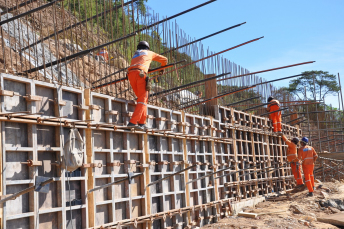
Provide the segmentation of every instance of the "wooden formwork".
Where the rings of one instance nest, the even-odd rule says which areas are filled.
[[[2,207],[1,223],[3,228],[16,228],[19,224],[23,228],[98,228],[102,227],[177,228],[200,226],[215,222],[231,210],[231,202],[249,199],[291,188],[294,184],[289,167],[282,167],[276,170],[261,172],[264,168],[279,166],[286,162],[286,146],[279,137],[272,132],[272,125],[268,119],[239,111],[226,107],[214,106],[215,117],[195,115],[148,105],[148,113],[147,124],[150,129],[146,132],[134,131],[122,128],[130,119],[135,107],[133,102],[93,92],[89,89],[75,89],[9,75],[1,73],[1,140],[2,160],[1,193],[2,197],[34,185],[36,176],[54,177],[58,180],[51,184],[48,194],[32,192],[6,202]],[[72,173],[66,173],[65,168],[56,164],[64,155],[63,148],[70,128],[77,127],[85,142],[84,159],[83,167]],[[92,192],[88,190],[126,178],[129,172],[143,175],[135,178],[131,185],[128,181]],[[283,132],[289,137],[301,135],[300,129],[283,124]],[[150,186],[148,184],[191,166],[195,167]],[[27,160],[42,161],[42,166],[29,166],[19,163]],[[206,175],[207,177],[188,184],[186,183]],[[31,114],[20,113],[10,114],[8,113],[27,111]],[[229,169],[213,174],[212,173],[225,168]],[[17,92],[15,96],[10,96],[11,92]]]

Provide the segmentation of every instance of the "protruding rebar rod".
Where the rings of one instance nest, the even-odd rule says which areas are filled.
[[[78,57],[82,55],[85,55],[93,51],[110,45],[115,43],[129,38],[134,36],[138,33],[148,29],[162,23],[167,21],[184,14],[192,11],[206,5],[216,1],[217,0],[211,0],[179,13],[167,18],[154,23],[144,27],[132,33],[122,37],[106,43],[102,44],[90,49],[81,51],[77,53],[71,55],[52,62],[50,63],[44,64],[38,67],[24,71],[24,74],[35,72],[40,70],[69,60]],[[59,0],[55,0],[55,1],[47,4],[49,4],[54,3]],[[0,22],[0,23],[4,23],[2,22],[4,21]]]
[[[107,86],[118,83],[124,81],[128,79],[127,75],[126,77],[121,78],[107,83],[92,87],[93,90],[96,89]],[[175,66],[177,64],[185,62],[187,60],[181,60],[183,61],[174,62],[176,63],[168,64],[168,65],[153,69],[151,69],[147,72],[150,73],[151,73],[162,70]],[[93,82],[95,83],[101,81],[99,80],[97,81]],[[104,77],[103,79],[105,79]]]
[[[316,61],[308,61],[310,62],[306,62],[290,65],[284,66],[276,68],[269,69],[255,72],[247,73],[248,74],[243,74],[236,76],[231,77],[217,80],[220,81],[222,81],[235,78],[244,76],[256,74],[266,72],[277,70],[283,69],[296,66],[307,64],[313,63]],[[302,75],[303,74],[299,75],[302,76]]]
[[[4,10],[6,11],[1,12],[0,16],[1,15],[5,15],[3,14],[9,13],[13,11],[17,10],[22,7],[34,2],[39,1],[37,0],[29,0],[25,2],[11,8]]]
[[[185,65],[175,69],[171,71],[169,71],[163,74],[164,75],[165,75],[172,72],[176,71],[180,69],[196,63],[210,58],[226,52],[237,48],[247,44],[251,43],[255,41],[257,41],[265,37],[263,36],[258,38],[257,38],[240,44],[230,48],[217,53],[211,55],[197,60]],[[151,80],[155,79],[157,77],[152,77]]]
[[[226,73],[224,73],[219,75],[207,78],[197,81],[187,84],[173,88],[163,91],[154,93],[149,95],[150,97],[153,96],[157,96],[163,94],[168,93],[172,91],[173,91],[187,87],[189,87],[189,86],[201,83],[211,80],[216,79],[223,76],[230,74],[232,73],[230,72]]]
[[[242,110],[242,111],[246,111],[261,107],[267,105],[271,103],[265,103],[252,107]]]
[[[0,26],[2,26],[2,25],[12,21],[20,18],[33,13],[44,9],[62,0],[55,0],[53,1],[52,1],[44,5],[40,6],[28,11],[21,14],[19,14],[17,15],[2,21],[0,21]]]
[[[183,45],[177,47],[169,50],[162,53],[160,54],[162,55],[179,49],[198,42],[211,37],[219,34],[229,30],[240,26],[246,23],[247,22],[243,22],[243,23],[238,24],[227,28],[217,32],[204,37],[200,38],[196,40]]]
[[[305,117],[306,116],[302,116],[302,117],[297,118],[289,121],[285,123],[287,124],[295,121],[301,119]]]
[[[179,109],[186,109],[197,105],[211,101],[215,99],[216,99],[232,94],[247,90],[248,90],[255,87],[256,86],[248,86],[250,87],[246,87],[242,88],[229,92],[224,93],[214,97],[201,101],[191,105],[186,106],[182,108]]]
[[[261,96],[256,96],[258,97],[254,97],[243,100],[229,104],[225,105],[227,106],[231,106],[242,103],[248,101],[256,99],[261,98]]]
[[[286,110],[290,108],[281,108],[281,109],[274,111],[262,114],[260,116],[270,115],[271,114],[285,110]]]
[[[114,11],[120,9],[122,6],[123,5],[117,5],[111,9],[104,11],[98,14],[84,20],[76,23],[60,30],[53,33],[43,38],[38,41],[31,44],[25,47],[20,50],[22,52],[27,49],[32,47],[48,39],[56,36],[61,33],[65,32],[65,31],[76,27],[85,23],[89,21],[105,15],[111,11]],[[124,2],[123,7],[135,2],[139,0],[133,0],[125,3]]]
[[[305,119],[305,120],[300,121],[294,124],[291,124],[291,126],[294,126],[304,122],[308,120],[309,119]]]

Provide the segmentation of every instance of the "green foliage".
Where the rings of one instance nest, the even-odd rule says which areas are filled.
[[[327,95],[333,95],[337,94],[340,88],[336,80],[336,76],[325,71],[304,71],[301,77],[290,81],[288,91],[299,97],[302,100],[307,100],[311,99],[318,100],[324,100]]]

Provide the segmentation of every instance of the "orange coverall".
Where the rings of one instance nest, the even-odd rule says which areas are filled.
[[[130,67],[128,69],[128,76],[129,80],[134,92],[137,97],[137,104],[134,112],[130,122],[134,124],[145,124],[146,122],[147,113],[148,91],[146,91],[146,79],[148,70],[150,65],[152,61],[156,61],[162,64],[160,66],[165,66],[169,60],[165,57],[148,50],[137,50],[132,58]],[[140,71],[144,71],[144,77],[140,77]]]
[[[278,112],[276,112],[269,115],[271,120],[272,120],[273,124],[273,131],[276,132],[281,132],[282,130],[281,124],[282,120],[281,113],[280,111]],[[270,112],[275,111],[280,109],[280,104],[278,100],[274,99],[273,99],[267,107],[267,111]]]
[[[300,161],[301,159],[302,165],[302,166],[305,178],[305,182],[310,193],[314,191],[314,177],[313,173],[314,167],[314,163],[316,160],[318,156],[313,147],[306,145],[306,146],[299,148],[298,153]]]
[[[301,166],[297,166],[297,163],[299,163],[299,161],[297,153],[297,147],[294,143],[289,140],[283,135],[282,134],[282,139],[285,141],[288,146],[287,151],[287,159],[291,164],[292,172],[297,183],[297,185],[302,185],[303,183],[301,171]]]
[[[103,56],[106,62],[107,60],[108,62],[109,56],[109,55],[106,49],[102,49],[97,55],[99,56]]]

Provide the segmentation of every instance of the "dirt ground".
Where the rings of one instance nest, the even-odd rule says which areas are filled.
[[[340,212],[339,210],[331,208],[323,207],[319,204],[319,200],[338,199],[344,202],[344,183],[337,181],[336,183],[332,182],[329,182],[321,184],[316,184],[316,187],[321,187],[314,191],[314,197],[305,197],[308,192],[307,188],[303,190],[295,190],[295,192],[290,194],[290,198],[285,194],[275,198],[275,200],[268,200],[258,204],[253,208],[244,208],[243,211],[250,213],[256,213],[259,215],[255,218],[250,218],[235,216],[231,216],[220,220],[218,223],[205,226],[204,228],[211,228],[220,229],[224,228],[247,229],[282,228],[284,229],[305,228],[316,228],[327,229],[344,228],[342,227],[337,227],[330,224],[318,222],[317,219],[328,215],[334,214],[334,212]],[[325,193],[325,197],[321,192]]]

